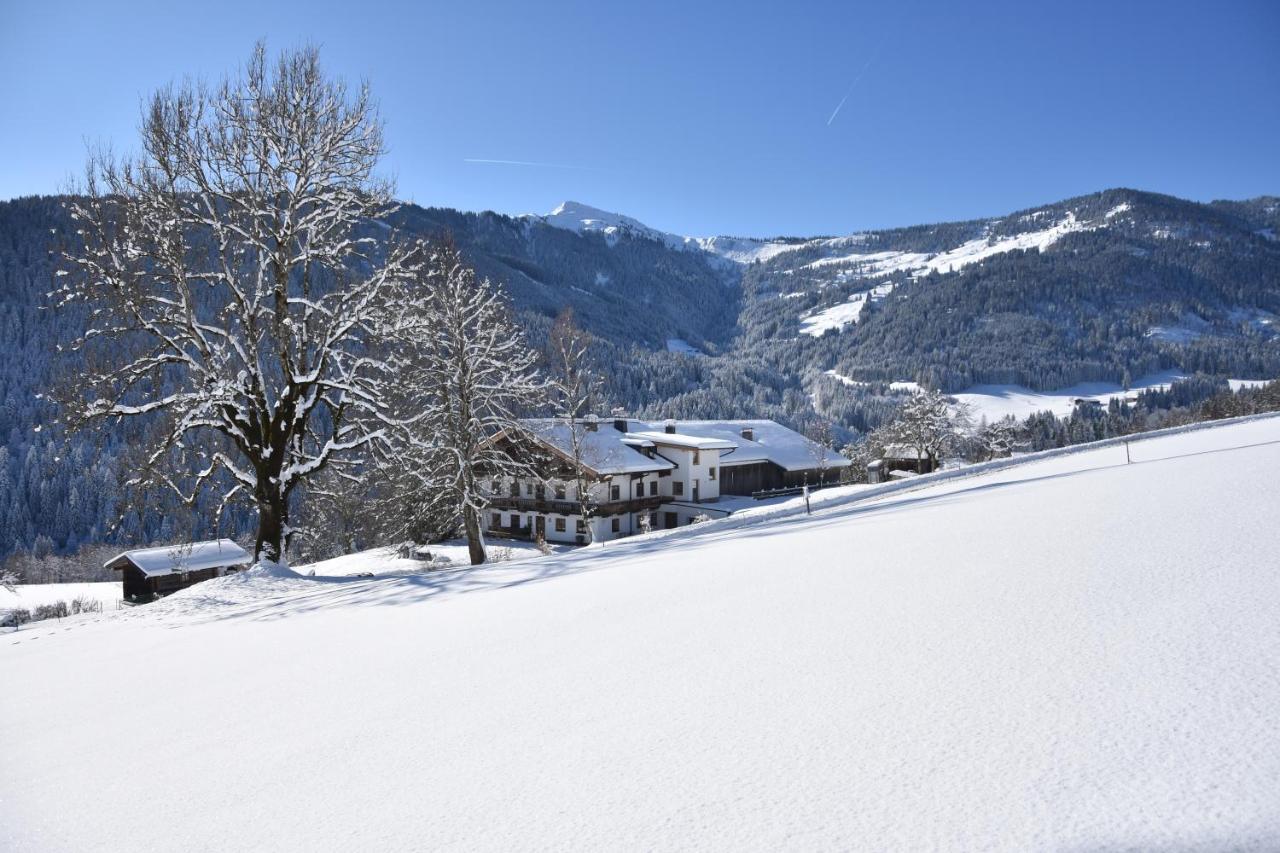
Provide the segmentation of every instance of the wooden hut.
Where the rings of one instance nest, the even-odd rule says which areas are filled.
[[[133,550],[122,553],[106,563],[104,567],[122,572],[123,596],[126,601],[146,600],[166,595],[205,580],[241,570],[252,563],[252,556],[229,538],[211,541]]]

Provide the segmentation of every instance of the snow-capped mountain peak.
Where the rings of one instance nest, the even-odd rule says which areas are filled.
[[[541,219],[547,224],[579,233],[586,232],[596,232],[604,234],[612,243],[620,233],[627,233],[645,238],[658,240],[674,247],[683,248],[687,238],[654,229],[631,217],[608,211],[575,201],[564,201]]]
[[[538,218],[549,225],[580,233],[588,232],[601,233],[612,246],[622,234],[656,240],[672,248],[691,251],[703,251],[712,256],[737,263],[748,263],[769,258],[782,252],[797,249],[800,245],[746,238],[717,237],[689,237],[655,229],[634,218],[574,201],[564,201],[549,213]]]

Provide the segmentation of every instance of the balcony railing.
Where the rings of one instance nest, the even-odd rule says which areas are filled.
[[[578,501],[496,495],[489,498],[489,508],[496,510],[506,510],[529,511],[565,515],[577,515],[581,513],[582,508]],[[660,496],[648,496],[615,501],[589,502],[587,506],[590,514],[597,516],[606,516],[638,512],[658,508],[665,499]]]

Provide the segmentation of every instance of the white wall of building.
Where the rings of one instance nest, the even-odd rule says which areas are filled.
[[[698,486],[698,502],[713,501],[719,498],[720,450],[695,450],[672,446],[659,446],[658,451],[661,455],[677,465],[677,469],[662,484],[661,495],[679,500],[694,501],[694,483]]]

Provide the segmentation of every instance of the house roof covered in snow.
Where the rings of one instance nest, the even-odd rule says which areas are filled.
[[[613,420],[600,419],[594,432],[578,427],[583,443],[582,462],[599,474],[635,473],[670,470],[675,467],[658,455],[652,458],[643,452],[655,444],[721,451],[720,462],[721,467],[770,462],[788,471],[819,468],[819,445],[802,435],[771,420],[693,421],[645,421],[625,418],[626,432],[616,429]],[[526,421],[529,430],[565,455],[572,455],[572,445],[568,424],[552,418]],[[850,461],[831,449],[821,451],[827,468],[847,467]],[[670,426],[675,432],[665,432]]]
[[[104,564],[105,568],[120,569],[127,564],[133,564],[148,577],[152,577],[211,568],[249,565],[252,561],[251,555],[229,538],[195,543],[139,549],[124,552]]]
[[[580,450],[580,460],[583,465],[601,475],[659,472],[673,470],[675,466],[664,458],[647,456],[644,450],[653,448],[652,442],[618,430],[608,421],[600,421],[592,431],[580,422],[576,427]],[[569,459],[573,458],[573,439],[569,426],[565,421],[553,419],[526,420],[525,426],[534,435]]]
[[[737,448],[723,452],[720,458],[720,466],[727,467],[762,462],[771,462],[788,471],[806,470],[818,467],[820,445],[797,432],[770,419],[717,421],[707,420],[674,421],[674,428],[678,434],[702,437],[709,440],[720,440]],[[638,428],[637,434],[648,436],[653,433],[662,434],[665,422],[630,421],[632,428]],[[837,468],[849,466],[849,460],[830,449],[822,449],[826,468]]]
[[[704,450],[716,449],[729,450],[737,447],[736,443],[725,438],[679,433],[668,433],[664,431],[642,431],[629,433],[629,435],[649,442],[653,445],[665,445],[684,448]]]

